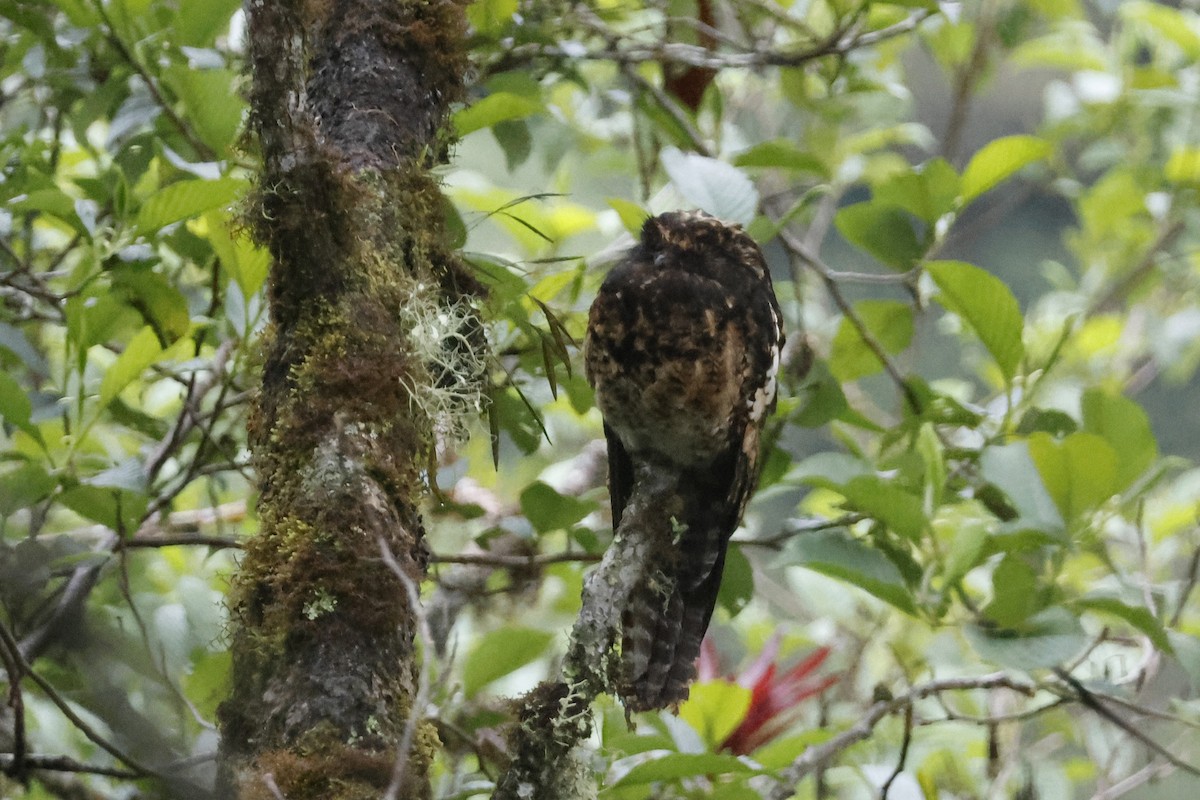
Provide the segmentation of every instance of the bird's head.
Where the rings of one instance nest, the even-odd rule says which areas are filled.
[[[712,273],[719,267],[735,266],[752,270],[757,278],[762,279],[766,277],[766,264],[758,244],[737,224],[727,223],[703,211],[694,210],[669,212],[647,219],[642,228],[640,247],[658,269],[678,269],[704,274],[720,279],[719,275]]]

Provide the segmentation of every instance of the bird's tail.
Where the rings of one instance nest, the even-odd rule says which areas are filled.
[[[673,521],[671,546],[659,549],[662,558],[647,569],[644,583],[631,589],[622,618],[622,665],[619,692],[626,707],[635,711],[663,708],[677,704],[687,698],[690,684],[696,675],[695,663],[716,602],[723,569],[727,544],[736,522],[723,514],[692,513],[686,525]],[[684,505],[696,511],[706,511],[703,503]]]

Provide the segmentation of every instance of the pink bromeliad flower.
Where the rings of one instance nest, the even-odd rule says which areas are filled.
[[[782,674],[778,673],[779,634],[773,634],[754,661],[739,675],[721,675],[718,654],[710,637],[705,637],[697,664],[699,680],[722,679],[737,683],[751,691],[750,705],[741,723],[717,748],[738,755],[749,754],[787,731],[801,716],[800,702],[818,694],[837,682],[837,676],[818,677],[814,674],[832,651],[827,647],[818,648]]]

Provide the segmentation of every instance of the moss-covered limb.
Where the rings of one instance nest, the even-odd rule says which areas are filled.
[[[222,707],[221,798],[378,798],[391,780],[399,740],[416,730],[398,797],[429,797],[427,770],[438,741],[430,725],[408,725],[418,679],[414,641],[416,620],[402,581],[378,555],[384,541],[404,575],[416,582],[424,575],[426,553],[418,502],[424,490],[421,475],[444,414],[471,412],[477,404],[482,341],[472,303],[475,286],[445,243],[440,187],[427,170],[445,155],[449,105],[462,95],[464,21],[460,3],[423,0],[247,0],[252,128],[262,155],[262,173],[248,211],[248,226],[272,252],[271,321],[260,396],[251,420],[250,438],[260,481],[260,534],[249,544],[231,592],[233,676],[232,696]]]
[[[573,628],[563,666],[563,680],[543,683],[523,699],[510,742],[511,760],[494,793],[493,800],[525,800],[529,798],[562,800],[595,797],[596,785],[576,747],[591,734],[590,704],[600,693],[615,693],[621,667],[613,646],[619,641],[622,612],[627,608],[629,587],[646,584],[652,572],[659,571],[657,551],[675,535],[669,520],[680,499],[674,485],[648,471],[638,476],[641,484],[624,513],[619,530],[600,564],[588,576],[584,584],[580,614]]]

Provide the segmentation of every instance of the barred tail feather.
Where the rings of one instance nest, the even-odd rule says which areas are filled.
[[[716,602],[728,536],[720,527],[711,526],[698,536],[691,530],[684,533],[685,544],[678,549],[678,557],[652,573],[647,585],[632,588],[623,618],[622,665],[620,693],[625,706],[635,711],[665,708],[687,699],[690,684],[696,675],[695,663]]]

